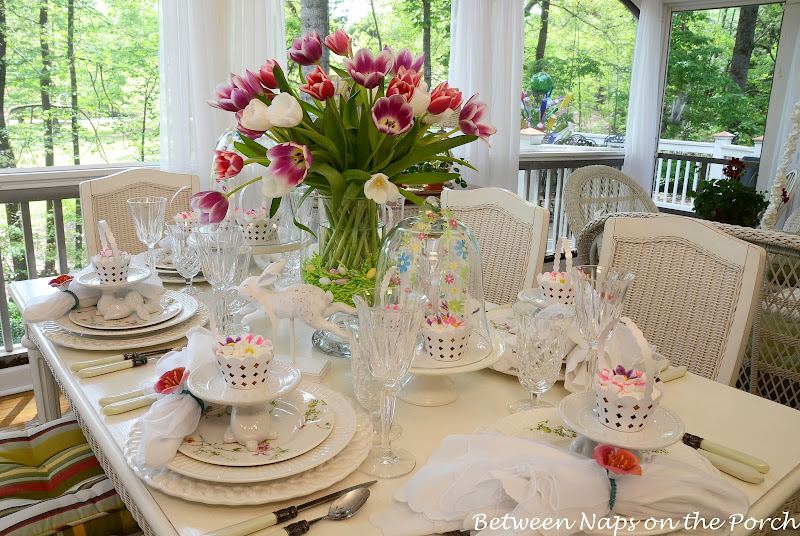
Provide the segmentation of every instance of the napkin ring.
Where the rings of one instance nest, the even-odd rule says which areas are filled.
[[[205,410],[205,405],[203,401],[195,395],[188,390],[184,389],[181,393],[182,394],[187,394],[193,398],[194,398],[196,402],[200,405],[201,411],[201,415]]]
[[[73,276],[66,274],[57,277],[49,281],[49,285],[59,290],[67,293],[71,295],[75,302],[73,306],[70,310],[74,310],[78,308],[79,304],[79,299],[75,293],[68,288],[69,284],[73,280]]]
[[[73,298],[75,302],[73,306],[70,310],[74,310],[78,308],[79,304],[79,299],[76,294],[72,291],[68,289],[64,289],[63,291],[71,295]]]
[[[609,506],[609,510],[612,511],[615,504],[616,498],[616,494],[617,488],[615,479],[609,478],[611,489],[610,493]]]

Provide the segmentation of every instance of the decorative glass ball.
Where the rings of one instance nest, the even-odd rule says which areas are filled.
[[[483,359],[492,352],[492,343],[485,314],[481,251],[476,239],[467,227],[457,220],[449,210],[440,208],[438,199],[431,197],[421,207],[418,215],[401,221],[387,233],[379,256],[376,281],[383,286],[396,286],[409,293],[413,290],[425,293],[430,301],[422,327],[422,333],[434,331],[447,340],[461,337],[466,328],[469,334],[464,350],[438,357],[429,349],[431,358],[442,361],[463,359],[460,364]],[[414,366],[422,366],[416,357]]]
[[[551,77],[547,73],[543,72],[539,72],[532,75],[530,82],[531,84],[531,88],[534,93],[546,93],[551,90],[553,86],[553,82]]]

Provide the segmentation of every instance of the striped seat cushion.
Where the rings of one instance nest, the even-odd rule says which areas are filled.
[[[51,535],[80,536],[106,536],[136,532],[138,527],[102,469],[74,418],[67,416],[28,430],[0,434],[0,536],[47,536]]]

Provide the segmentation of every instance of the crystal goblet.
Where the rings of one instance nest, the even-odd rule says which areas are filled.
[[[214,312],[214,326],[220,338],[236,335],[231,317],[228,312],[227,290],[231,285],[235,276],[240,246],[242,241],[242,232],[239,226],[214,225],[200,227],[194,230],[194,236],[198,243],[202,257],[202,266],[205,278],[211,285],[213,290]]]
[[[202,290],[192,286],[194,277],[199,273],[202,263],[202,259],[199,247],[196,240],[192,236],[191,227],[186,225],[177,225],[167,224],[167,230],[172,242],[171,254],[172,252],[173,265],[178,273],[185,279],[186,283],[181,292],[190,295],[196,295],[202,293]]]
[[[371,450],[361,469],[364,473],[382,478],[393,478],[407,474],[416,466],[416,460],[411,453],[402,449],[392,448],[390,440],[390,430],[400,381],[409,369],[418,341],[419,332],[428,301],[426,296],[415,292],[405,292],[390,288],[361,290],[353,295],[359,319],[358,344],[365,356],[370,373],[382,387],[381,416],[381,443]]]
[[[346,328],[350,345],[350,356],[353,391],[360,406],[369,413],[373,425],[373,443],[380,443],[382,385],[370,374],[365,351],[362,350],[359,337],[357,316],[350,316]],[[393,415],[389,433],[390,441],[398,439],[401,434],[401,428],[399,424],[393,421]]]
[[[147,263],[152,273],[155,273],[155,253],[154,246],[158,243],[162,236],[164,223],[164,215],[167,202],[167,198],[163,197],[136,197],[126,200],[129,206],[133,217],[134,225],[138,239],[146,245],[148,249],[148,258]]]
[[[626,297],[635,276],[630,272],[610,267],[591,265],[573,267],[572,272],[575,295],[575,308],[578,327],[589,348],[586,358],[586,371],[587,375],[586,390],[592,390],[597,366],[597,352],[599,340],[603,337],[607,340],[621,315]]]
[[[516,345],[517,369],[519,381],[529,392],[529,398],[514,402],[509,407],[512,413],[536,408],[554,407],[540,400],[540,395],[550,389],[557,379],[565,354],[567,337],[566,332],[573,317],[561,314],[547,317],[540,316],[542,311],[534,303],[521,301],[514,304],[512,308],[517,326]]]

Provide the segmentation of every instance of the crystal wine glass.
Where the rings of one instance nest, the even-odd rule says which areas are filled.
[[[391,447],[390,430],[400,381],[409,369],[418,341],[418,336],[428,299],[424,295],[413,292],[407,293],[391,288],[362,290],[352,295],[359,316],[358,344],[366,359],[370,373],[382,388],[381,417],[381,442],[371,450],[361,469],[364,473],[381,478],[392,478],[404,475],[412,471],[416,464],[414,456],[407,451]]]
[[[199,247],[195,238],[192,237],[192,227],[185,225],[177,225],[167,224],[167,230],[172,242],[172,254],[173,264],[178,273],[185,279],[187,285],[180,291],[189,295],[196,295],[202,293],[202,290],[192,286],[194,277],[199,273],[202,265],[202,259]]]
[[[579,329],[589,348],[586,358],[587,381],[585,386],[587,390],[592,390],[597,366],[597,352],[599,340],[603,336],[607,340],[620,317],[628,291],[635,277],[632,273],[610,267],[591,265],[573,267],[572,273],[575,295],[575,303],[576,317]]]
[[[244,244],[239,246],[235,274],[231,286],[227,290],[227,303],[229,315],[231,316],[231,322],[230,331],[238,335],[246,334],[250,329],[241,323],[237,315],[242,308],[246,306],[249,302],[242,298],[237,291],[233,287],[241,285],[244,280],[249,276],[250,264],[252,256],[252,246]]]
[[[531,409],[553,407],[552,404],[540,401],[540,395],[550,389],[557,379],[566,350],[567,329],[572,319],[572,315],[566,316],[562,314],[549,317],[538,316],[542,310],[533,303],[519,301],[512,306],[517,327],[516,345],[518,381],[530,392],[529,398],[516,401],[509,406],[512,413]]]
[[[372,421],[373,427],[373,443],[380,444],[382,385],[370,374],[366,356],[361,347],[359,335],[358,317],[352,316],[346,326],[350,347],[350,356],[353,390],[359,405],[367,411]],[[401,434],[401,428],[399,424],[393,421],[393,415],[389,433],[390,441],[398,439]]]
[[[148,257],[147,264],[153,274],[155,272],[155,253],[154,246],[158,243],[162,236],[163,232],[165,210],[167,202],[167,198],[163,197],[135,197],[127,200],[131,211],[137,236],[139,240],[147,246],[148,250]]]
[[[240,227],[231,225],[212,225],[200,227],[194,230],[194,236],[198,243],[202,258],[202,264],[204,276],[211,285],[213,290],[214,312],[214,324],[217,334],[220,338],[237,335],[233,332],[232,320],[228,312],[227,288],[232,284],[235,275],[239,252],[239,247],[243,239]]]

